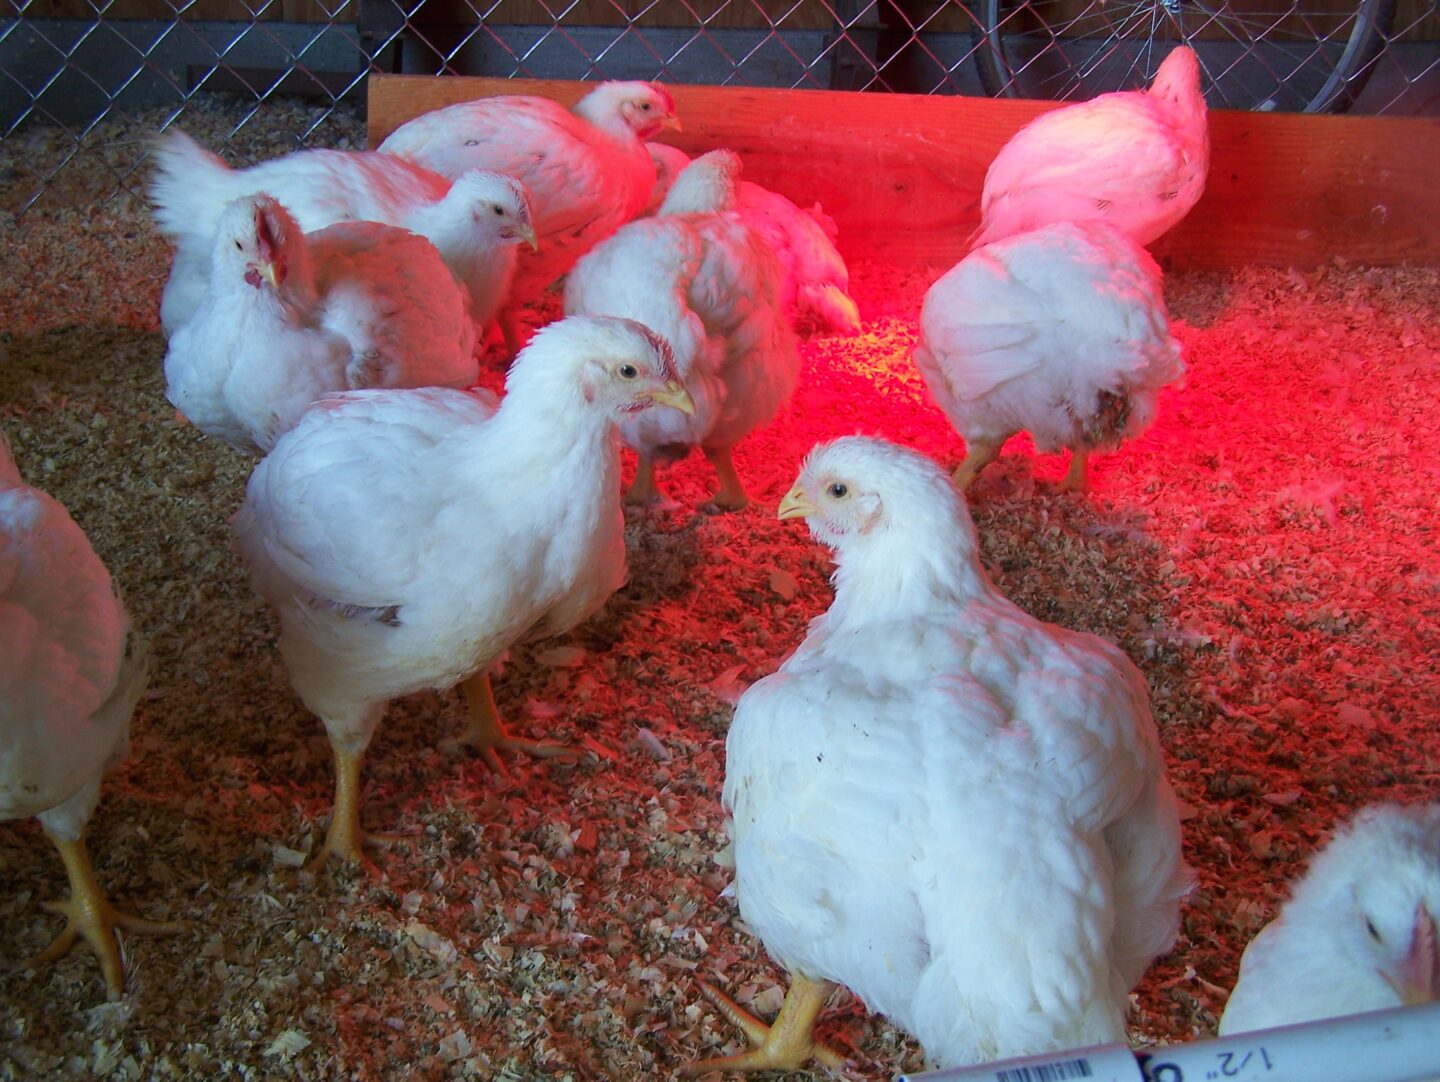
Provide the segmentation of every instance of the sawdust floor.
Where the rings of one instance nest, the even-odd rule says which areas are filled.
[[[953,464],[963,446],[925,395],[909,358],[928,274],[856,267],[864,336],[807,342],[801,391],[774,425],[742,444],[736,460],[760,504],[746,513],[714,518],[694,512],[712,480],[698,455],[663,476],[681,509],[629,518],[630,581],[597,618],[565,639],[517,650],[496,687],[501,709],[523,735],[572,741],[587,752],[577,765],[516,763],[509,781],[493,777],[454,739],[463,724],[458,694],[426,694],[395,703],[365,765],[367,823],[409,832],[412,843],[381,856],[379,879],[353,869],[310,875],[296,866],[321,836],[331,800],[331,759],[320,727],[291,694],[268,613],[249,591],[226,534],[251,463],[175,421],[164,396],[155,310],[169,254],[132,198],[92,208],[78,197],[0,221],[5,362],[0,363],[0,421],[27,479],[65,501],[115,575],[152,646],[154,678],[135,719],[132,755],[109,776],[88,836],[101,879],[122,907],[185,923],[181,936],[130,941],[131,991],[108,1005],[94,960],[80,953],[38,973],[0,972],[0,1078],[669,1078],[683,1062],[734,1047],[734,1035],[697,995],[696,979],[712,980],[763,1014],[778,1007],[783,977],[741,925],[713,856],[722,844],[723,743],[735,696],[791,649],[829,598],[826,554],[772,510],[814,441],[859,430],[886,435]],[[1166,288],[1192,372],[1145,438],[1098,463],[1090,499],[1055,492],[1063,466],[1015,442],[972,494],[987,563],[1004,590],[1036,616],[1116,640],[1147,674],[1200,885],[1185,912],[1183,938],[1137,990],[1133,1036],[1144,1043],[1211,1033],[1243,948],[1338,818],[1371,801],[1436,799],[1440,762],[1440,566],[1436,553],[1434,418],[1440,414],[1440,276],[1433,269],[1330,268],[1316,275],[1266,270],[1172,276]],[[64,893],[64,873],[33,820],[0,824],[0,952],[14,960],[42,948],[59,926],[38,904]],[[879,1079],[923,1064],[915,1044],[844,995],[822,1016],[821,1036],[856,1056],[862,1077]]]

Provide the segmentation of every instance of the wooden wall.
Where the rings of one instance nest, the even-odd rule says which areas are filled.
[[[979,195],[988,162],[1019,125],[1054,105],[1040,102],[835,92],[672,86],[684,131],[665,138],[693,154],[723,145],[739,152],[745,163],[745,175],[806,205],[818,200],[841,226],[840,248],[848,258],[881,258],[898,264],[949,267],[964,253],[966,240],[977,224]],[[1327,116],[1211,111],[1212,167],[1206,193],[1189,217],[1152,248],[1173,266],[1224,268],[1250,263],[1312,267],[1339,257],[1370,264],[1440,263],[1440,214],[1435,213],[1436,162],[1440,162],[1440,119]],[[410,76],[373,76],[369,88],[369,135],[373,147],[404,120],[444,104],[501,93],[539,93],[569,105],[592,86],[573,82]]]

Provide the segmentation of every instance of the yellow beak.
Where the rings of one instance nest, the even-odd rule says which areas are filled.
[[[694,416],[696,412],[694,402],[688,391],[677,381],[672,380],[667,382],[663,390],[652,391],[648,392],[648,396],[655,404],[673,407],[690,416]]]
[[[271,262],[263,261],[257,265],[258,272],[270,286],[272,288],[278,288],[280,281],[275,265]]]
[[[816,513],[818,509],[809,499],[802,486],[797,483],[786,495],[782,500],[778,509],[778,518],[782,520],[796,518],[804,518]]]
[[[517,230],[518,235],[528,244],[533,251],[540,251],[540,245],[535,231],[533,227],[527,225],[519,227]]]
[[[677,132],[681,132],[682,128],[679,118],[675,116],[671,116],[664,119],[661,124],[662,128],[670,128]]]

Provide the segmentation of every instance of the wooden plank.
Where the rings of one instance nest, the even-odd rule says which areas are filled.
[[[999,148],[1024,122],[1055,105],[1042,102],[839,92],[672,86],[685,131],[665,138],[693,154],[724,145],[740,153],[747,176],[806,206],[818,200],[841,227],[840,247],[847,258],[882,258],[899,264],[947,267],[960,257],[976,222],[985,169]],[[1440,214],[1435,213],[1437,165],[1440,161],[1440,119],[1355,117],[1211,111],[1212,165],[1207,191],[1188,218],[1153,246],[1157,257],[1176,267],[1225,268],[1249,263],[1314,267],[1337,257],[1369,264],[1440,263]],[[594,86],[580,82],[372,75],[369,92],[369,134],[372,147],[407,119],[447,104],[502,93],[539,94],[569,105]]]

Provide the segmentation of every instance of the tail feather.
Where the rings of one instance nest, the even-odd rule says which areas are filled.
[[[242,193],[235,189],[236,171],[179,129],[171,129],[159,135],[152,148],[155,167],[148,185],[154,216],[161,233],[171,239],[194,238],[208,242],[213,226],[225,204]]]

